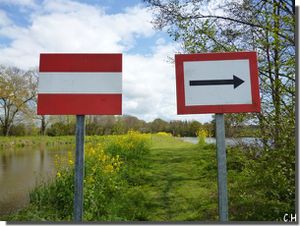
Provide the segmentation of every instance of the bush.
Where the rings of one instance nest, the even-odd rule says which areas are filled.
[[[198,138],[198,143],[200,146],[204,146],[206,143],[206,139],[208,135],[208,132],[204,129],[199,129],[196,133],[196,134]]]
[[[228,170],[230,202],[230,212],[231,220],[241,221],[242,220],[269,221],[282,221],[283,217],[285,213],[295,213],[295,161],[287,161],[287,159],[292,159],[286,151],[275,149],[263,152],[258,156],[254,154],[258,151],[257,149],[249,150],[245,153],[242,146],[235,148],[228,149]]]

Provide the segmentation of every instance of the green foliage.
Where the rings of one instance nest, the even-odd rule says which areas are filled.
[[[46,132],[48,136],[57,136],[70,135],[74,135],[75,133],[75,123],[68,123],[59,122],[52,124],[47,130],[47,132]]]
[[[141,134],[134,132],[128,134],[115,136],[97,136],[87,137],[85,156],[84,207],[84,219],[88,221],[218,221],[216,146],[211,144],[196,145],[184,142],[174,137],[160,133],[155,135]],[[273,150],[264,153],[261,149],[244,146],[239,146],[227,149],[228,188],[229,200],[229,219],[236,221],[282,221],[284,213],[295,213],[295,158],[291,162],[289,156],[294,153],[285,152],[284,156]],[[1,218],[5,220],[66,221],[72,221],[73,197],[73,160],[69,159],[70,166],[59,171],[52,182],[36,188],[30,195],[30,205],[16,214]]]
[[[10,129],[14,124],[17,118],[22,119],[27,118],[23,116],[31,116],[33,110],[30,103],[33,102],[36,94],[36,88],[37,84],[35,71],[24,71],[15,67],[8,67],[0,65],[0,123],[1,133],[5,136],[10,135]]]
[[[243,147],[230,149],[228,153],[231,157],[228,159],[229,181],[231,220],[237,220],[276,221],[282,221],[283,217],[285,213],[295,213],[295,161],[290,161],[286,153],[286,162],[282,161],[282,157],[275,151],[264,153],[256,149],[251,149],[246,152],[243,151]]]
[[[71,214],[73,210],[74,188],[74,174],[72,170],[67,170],[62,173],[57,175],[54,182],[49,184],[44,184],[34,189],[30,194],[30,204],[39,207],[39,211],[42,215],[38,217],[50,221],[54,214],[54,219],[67,220],[71,220]],[[50,211],[52,213],[48,215]]]
[[[260,1],[253,0],[241,1],[224,1],[211,10],[204,11],[209,1],[179,1],[145,0],[155,11],[154,25],[158,28],[167,28],[170,35],[181,44],[183,53],[221,52],[250,50],[258,52],[258,60],[261,102],[262,108],[259,114],[227,114],[225,123],[227,137],[236,136],[253,136],[261,138],[263,142],[263,150],[250,150],[246,147],[241,147],[246,152],[234,151],[237,156],[247,155],[247,159],[241,158],[236,160],[236,163],[228,163],[232,168],[231,172],[236,176],[235,187],[231,184],[233,191],[231,195],[231,215],[233,220],[275,220],[282,219],[284,212],[295,213],[295,133],[296,129],[295,120],[296,93],[295,32],[295,6],[288,0]],[[223,10],[221,15],[217,13],[218,9]]]
[[[113,155],[120,155],[122,159],[133,161],[142,160],[149,150],[149,141],[150,136],[146,134],[141,134],[137,132],[131,131],[129,131],[126,136],[110,136],[107,138],[111,141],[104,144],[106,150]]]

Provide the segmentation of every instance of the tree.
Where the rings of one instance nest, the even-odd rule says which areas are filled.
[[[124,134],[126,131],[124,122],[120,116],[115,122],[112,128],[112,134]]]
[[[122,119],[126,128],[126,131],[131,130],[141,130],[141,131],[145,130],[146,124],[146,122],[142,120],[140,120],[136,117],[128,115],[124,115],[123,117],[122,115]]]
[[[40,131],[39,130],[40,135],[45,135],[46,133],[46,129],[49,123],[48,117],[46,115],[42,115],[39,117],[41,122]]]
[[[286,0],[267,0],[261,1],[253,0],[233,1],[225,0],[222,4],[217,6],[212,11],[211,7],[214,1],[201,0],[203,1],[187,0],[144,0],[154,9],[156,17],[153,22],[156,28],[160,29],[166,28],[168,32],[174,39],[182,44],[182,52],[187,53],[193,53],[254,50],[258,52],[262,110],[260,114],[244,114],[234,115],[231,117],[239,117],[238,121],[248,121],[260,125],[260,136],[263,138],[266,150],[274,146],[278,149],[286,148],[287,144],[290,148],[295,146],[295,33],[295,9],[294,2]],[[217,15],[216,11],[222,12]],[[270,140],[274,143],[270,145]]]
[[[155,119],[151,124],[151,132],[153,133],[160,132],[164,132],[168,130],[168,122],[165,121],[159,118]]]
[[[193,121],[189,123],[189,136],[196,136],[197,132],[200,128],[201,127],[201,123],[197,121]]]
[[[36,94],[36,83],[33,71],[29,71],[25,72],[17,68],[13,67],[7,67],[1,66],[0,69],[0,121],[3,135],[9,135],[10,130],[16,119],[21,113],[26,114],[30,114],[30,110],[29,106],[31,100],[32,101]]]
[[[40,125],[39,132],[40,135],[44,135],[46,134],[46,130],[50,123],[50,117],[46,115],[38,115],[36,114],[37,108],[37,103],[38,101],[37,94],[35,91],[35,95],[36,94],[28,104],[30,109],[32,113],[32,115],[31,115],[34,120],[36,120],[40,121]],[[31,73],[34,78],[33,82],[35,82],[34,86],[36,89],[38,82],[38,71],[37,69],[33,69],[32,68]]]
[[[267,205],[263,205],[259,208],[252,208],[242,214],[245,219],[251,220],[256,219],[269,220],[282,218],[282,212],[295,212],[295,109],[296,103],[295,70],[295,1],[283,0],[243,0],[239,1],[225,0],[220,4],[212,9],[213,0],[145,0],[154,11],[156,16],[153,22],[156,28],[161,29],[165,28],[174,40],[181,43],[183,53],[225,52],[230,51],[257,51],[259,64],[260,91],[262,107],[262,112],[255,114],[237,114],[225,115],[231,124],[226,126],[231,128],[241,125],[259,125],[259,137],[263,139],[264,149],[259,151],[259,158],[255,158],[250,164],[245,165],[246,182],[241,178],[243,186],[249,184],[255,184],[256,192],[243,190],[243,197],[255,197],[254,200]],[[244,205],[235,205],[246,209]],[[255,156],[257,156],[257,150],[254,150]],[[251,201],[250,207],[254,205]],[[242,199],[238,198],[240,203]]]

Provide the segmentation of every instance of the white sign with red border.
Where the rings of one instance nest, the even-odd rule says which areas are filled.
[[[260,112],[260,103],[258,79],[257,58],[256,52],[227,52],[225,53],[186,54],[181,54],[175,55],[176,73],[177,103],[177,114],[223,113],[254,112]]]

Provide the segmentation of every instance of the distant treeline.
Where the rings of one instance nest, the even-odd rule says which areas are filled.
[[[149,133],[166,132],[171,134],[174,136],[185,136],[194,137],[199,129],[205,130],[210,138],[215,136],[215,129],[214,120],[206,123],[201,123],[197,121],[188,121],[172,120],[168,122],[158,118],[151,122],[147,122],[136,117],[127,115],[123,116],[86,116],[86,135],[101,135],[120,134],[124,134],[131,130],[139,131],[143,133]],[[76,116],[53,116],[45,118],[44,125],[18,123],[18,124],[11,127],[9,135],[17,136],[34,135],[43,135],[54,136],[73,135],[75,134],[76,120]],[[229,124],[226,124],[226,132],[228,137],[239,136],[256,136],[257,128],[254,126],[233,126]]]

